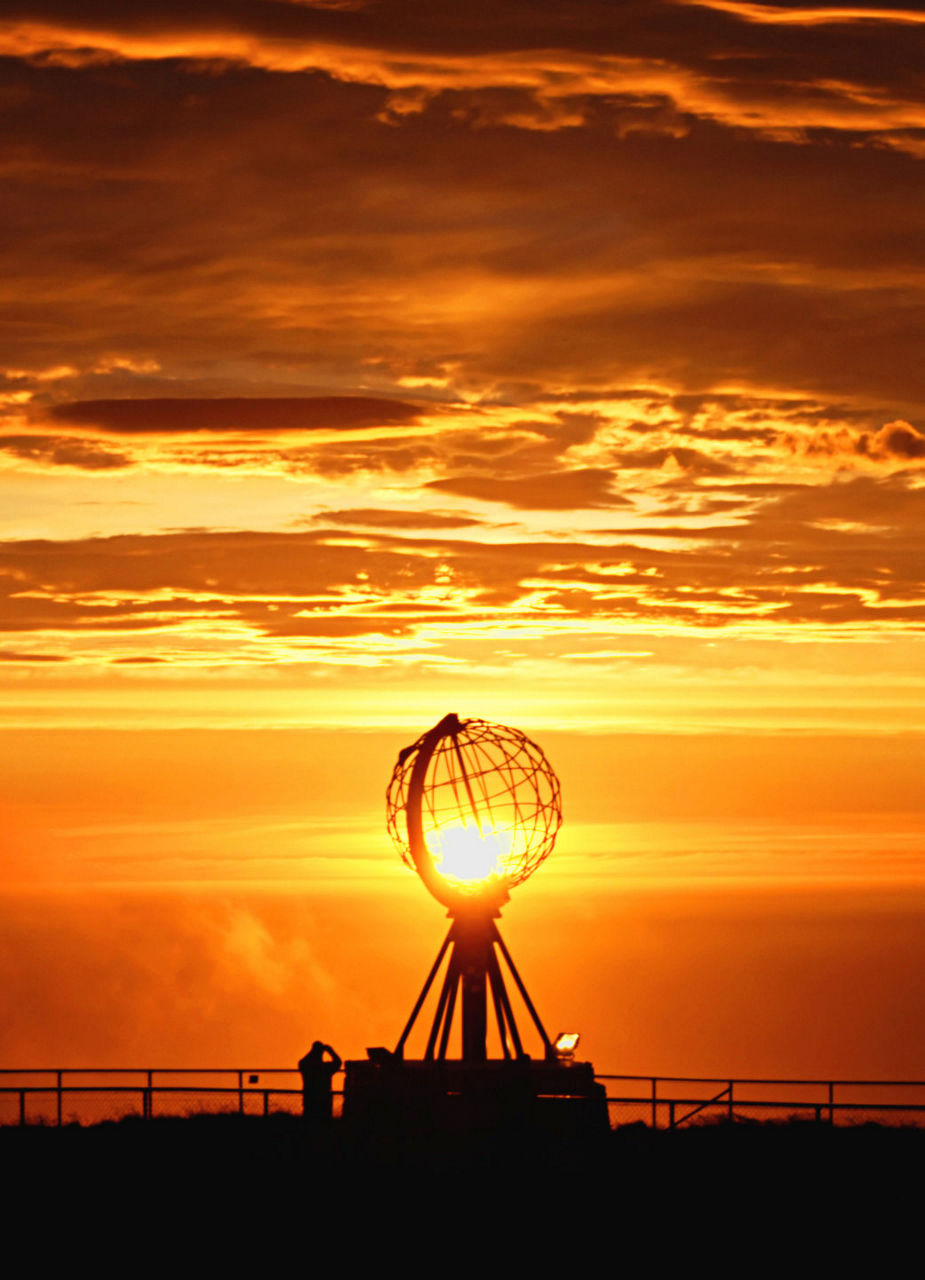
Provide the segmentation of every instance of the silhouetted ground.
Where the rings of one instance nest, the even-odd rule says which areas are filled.
[[[925,1159],[925,1129],[860,1125],[719,1123],[666,1132],[632,1124],[590,1141],[513,1139],[470,1135],[370,1142],[334,1123],[328,1133],[311,1136],[299,1118],[230,1115],[0,1130],[0,1167],[5,1171],[7,1232],[41,1227],[41,1246],[67,1261],[96,1246],[132,1263],[128,1274],[164,1269],[168,1257],[183,1257],[182,1275],[198,1256],[241,1275],[282,1266],[285,1271],[385,1264],[409,1271],[507,1269],[535,1263],[548,1270],[629,1269],[629,1275],[661,1275],[696,1257],[743,1276],[762,1275],[771,1258],[791,1276],[819,1268],[827,1275],[838,1258],[855,1265],[873,1247],[877,1275],[892,1275],[891,1251],[919,1239]]]

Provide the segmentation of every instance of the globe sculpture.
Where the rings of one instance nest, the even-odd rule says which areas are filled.
[[[387,790],[387,821],[390,834],[406,865],[417,871],[432,894],[451,910],[484,902],[504,903],[511,888],[529,878],[551,852],[562,820],[560,783],[540,748],[517,729],[476,719],[463,721],[451,714],[400,754]]]
[[[607,1129],[607,1110],[603,1087],[595,1081],[592,1064],[574,1062],[575,1034],[550,1039],[495,923],[512,887],[525,882],[551,853],[562,820],[559,782],[540,748],[517,729],[449,714],[400,753],[387,789],[387,828],[405,864],[417,872],[429,891],[446,908],[452,923],[394,1050],[369,1048],[367,1061],[347,1062],[343,1118],[363,1129],[400,1135],[403,1143],[410,1133],[503,1131],[506,1126],[590,1132]],[[406,1056],[409,1037],[432,989],[438,992],[422,1057]],[[515,1016],[512,994],[518,994],[542,1046],[539,1058],[528,1053]],[[497,1051],[488,1055],[492,1014]]]
[[[446,955],[450,954],[425,1053],[425,1061],[446,1060],[458,995],[461,1003],[461,1061],[472,1064],[487,1061],[488,998],[493,1006],[502,1056],[506,1059],[526,1057],[499,959],[504,960],[542,1042],[544,1057],[555,1058],[555,1050],[494,922],[512,886],[525,881],[551,852],[562,819],[559,782],[540,748],[518,730],[476,719],[463,721],[451,713],[400,753],[387,790],[387,827],[404,861],[415,870],[434,897],[447,908],[453,922],[397,1046],[396,1056],[404,1055],[405,1044]]]

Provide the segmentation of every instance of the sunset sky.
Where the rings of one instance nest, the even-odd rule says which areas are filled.
[[[600,1070],[693,1073],[925,1076],[925,645],[925,92],[925,16],[917,6],[669,0],[202,0],[6,0],[0,15],[0,637],[3,892],[0,896],[0,1065],[288,1065],[318,1035],[348,1054],[396,1040],[445,927],[440,910],[400,862],[385,834],[383,796],[397,752],[448,712],[516,725],[540,743],[562,780],[565,822],[556,853],[506,909],[502,926],[552,1032],[575,1023]]]

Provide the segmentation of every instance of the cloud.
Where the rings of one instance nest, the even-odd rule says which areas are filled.
[[[68,659],[63,655],[5,649],[0,652],[0,662],[7,663],[24,663],[28,664],[56,662],[64,662]]]
[[[791,449],[804,451],[810,456],[894,466],[897,462],[913,468],[925,460],[925,434],[913,425],[903,420],[897,420],[884,425],[877,430],[858,430],[849,424],[841,424],[800,434],[786,435]]]
[[[858,23],[896,25],[925,23],[925,15],[919,9],[840,5],[827,7],[811,6],[784,8],[778,5],[746,3],[741,0],[681,0],[681,2],[733,15],[746,21],[759,24],[808,26],[829,25],[842,26]]]
[[[875,457],[883,456],[913,462],[925,461],[925,434],[909,423],[901,420],[886,424],[879,432],[870,437],[862,436],[860,450],[866,452]]]
[[[662,448],[645,450],[624,450],[615,452],[614,458],[620,468],[633,469],[669,469],[699,476],[727,476],[733,474],[735,469],[731,464],[710,456],[699,450],[677,445],[673,445]]]
[[[911,486],[921,462],[923,288],[919,146],[924,107],[917,71],[925,27],[893,17],[789,22],[797,9],[583,1],[485,8],[388,0],[364,8],[232,3],[76,6],[63,0],[17,0],[0,28],[7,45],[0,284],[10,421],[5,438],[12,529],[121,530],[121,538],[8,544],[3,550],[4,620],[20,651],[97,660],[272,662],[310,653],[368,660],[399,653],[465,662],[473,644],[501,646],[501,629],[588,628],[595,652],[618,651],[621,625],[809,626],[825,616],[916,627]],[[101,510],[105,474],[131,462],[134,508]],[[62,467],[23,525],[30,467]],[[203,522],[241,534],[200,531],[132,541],[131,531]],[[883,489],[848,486],[856,478],[896,480]]]
[[[524,628],[533,636],[595,636],[596,649],[615,644],[626,625],[796,629],[822,623],[917,628],[925,613],[920,538],[925,492],[896,475],[800,485],[740,485],[747,500],[737,509],[712,504],[638,521],[632,526],[594,531],[592,538],[504,538],[497,529],[491,541],[452,539],[412,527],[407,534],[316,529],[288,533],[198,532],[76,540],[8,542],[0,546],[0,625],[17,643],[9,652],[59,655],[104,662],[140,656],[173,663],[390,662],[404,655],[437,662],[473,641],[506,649],[512,629]]]
[[[354,508],[338,510],[322,510],[313,519],[321,523],[331,523],[339,525],[381,528],[416,529],[433,529],[474,528],[482,526],[484,522],[470,516],[440,512],[413,510],[404,511],[385,509]]]
[[[610,470],[602,468],[585,468],[514,477],[474,476],[453,476],[429,482],[427,487],[482,501],[502,503],[523,509],[565,510],[579,508],[607,507],[628,504],[628,499],[612,491],[614,477]]]
[[[608,108],[614,111],[614,132],[625,137],[620,111],[664,102],[682,136],[684,115],[800,141],[807,128],[880,130],[924,126],[925,111],[912,74],[888,79],[901,60],[895,47],[895,26],[902,24],[906,43],[917,46],[920,25],[915,10],[853,7],[782,10],[775,6],[721,2],[681,5],[645,0],[617,8],[590,0],[569,5],[567,18],[556,2],[510,6],[486,19],[481,9],[455,3],[436,7],[400,0],[357,9],[255,3],[185,10],[166,0],[143,17],[112,5],[99,5],[92,14],[48,1],[11,8],[0,28],[0,48],[7,56],[90,70],[109,61],[183,60],[195,68],[209,62],[222,71],[246,66],[274,73],[319,72],[352,84],[381,87],[393,96],[379,103],[378,118],[408,119],[388,104],[427,101],[441,95],[473,95],[456,108],[477,128],[490,124],[542,132],[596,125]],[[835,21],[842,39],[823,44],[815,32]],[[910,48],[907,66],[916,65]]]
[[[272,431],[354,430],[408,424],[416,421],[420,413],[418,406],[400,401],[357,396],[330,396],[326,397],[284,398],[134,399],[87,401],[53,406],[49,416],[60,422],[93,427],[118,434]]]
[[[396,129],[377,120],[390,90],[322,74],[286,75],[190,62],[130,61],[113,70],[26,65],[9,64],[8,129],[0,146],[5,196],[0,256],[0,299],[15,321],[5,335],[5,360],[13,369],[81,369],[78,378],[34,383],[36,415],[59,403],[170,396],[179,401],[249,397],[357,394],[393,413],[406,400],[401,378],[432,375],[432,395],[502,398],[527,384],[567,397],[572,388],[650,386],[702,394],[732,387],[884,402],[891,418],[912,416],[924,390],[917,336],[922,313],[919,167],[910,155],[869,145],[860,122],[842,139],[825,130],[787,146],[684,113],[685,137],[617,132],[622,114],[663,110],[665,95],[615,103],[602,85],[582,127],[556,130],[474,126],[464,100],[476,89],[440,91]],[[678,37],[684,23],[744,26],[715,12],[659,9],[662,34],[623,31],[700,64],[706,54]],[[799,47],[774,74],[791,82],[808,69],[841,84],[850,69],[827,65],[833,51]],[[757,45],[735,63],[755,93],[772,74]],[[535,39],[519,12],[491,30],[496,42]],[[894,79],[904,72],[857,47],[850,56]],[[538,16],[562,40],[569,25],[543,9]],[[505,102],[534,90],[504,88]],[[195,22],[164,9],[163,22]],[[349,19],[381,24],[380,12]],[[579,21],[571,38],[590,43]],[[767,83],[769,100],[789,91]],[[405,14],[392,40],[408,35]]]
[[[18,435],[0,435],[0,450],[14,457],[51,466],[62,466],[94,471],[119,469],[132,465],[132,460],[128,455],[105,448],[97,441],[66,436]]]
[[[127,889],[114,896],[82,887],[72,891],[19,894],[0,900],[4,942],[0,950],[0,972],[13,1016],[4,1021],[2,1051],[6,1061],[67,1061],[124,1066],[124,1060],[240,1061],[259,1043],[271,1059],[293,1066],[304,1045],[304,1011],[293,1017],[292,1009],[308,1010],[315,1025],[331,1025],[336,1013],[354,1014],[350,982],[334,976],[352,973],[346,951],[334,966],[321,959],[340,944],[332,925],[363,909],[354,896],[329,895],[325,912],[317,910],[317,896],[300,895],[297,910],[290,895],[247,897],[233,891],[158,893]],[[137,860],[158,875],[141,851]],[[358,1044],[363,1018],[355,1018]]]

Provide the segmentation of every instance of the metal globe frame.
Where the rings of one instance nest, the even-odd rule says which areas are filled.
[[[546,1059],[555,1059],[554,1048],[495,923],[512,887],[525,881],[551,853],[562,820],[560,783],[540,748],[518,730],[476,719],[463,721],[451,713],[400,754],[387,790],[387,825],[404,862],[417,871],[428,890],[447,910],[453,921],[394,1052],[399,1059],[447,953],[447,965],[423,1060],[446,1061],[457,1001],[461,994],[462,1063],[487,1062],[488,1002],[489,992],[504,1060],[527,1058],[500,962],[505,964],[541,1040]],[[434,835],[460,824],[472,824],[479,834],[505,837],[506,850],[496,873],[470,884],[439,872],[433,849]]]
[[[417,872],[436,899],[451,909],[468,898],[498,896],[504,901],[508,890],[531,876],[551,853],[562,821],[560,784],[540,747],[517,729],[476,719],[462,721],[453,713],[400,753],[387,790],[387,826],[404,863]],[[449,878],[435,866],[431,841],[442,832],[459,824],[473,825],[481,836],[488,832],[505,840],[501,871],[488,882],[464,883]]]

